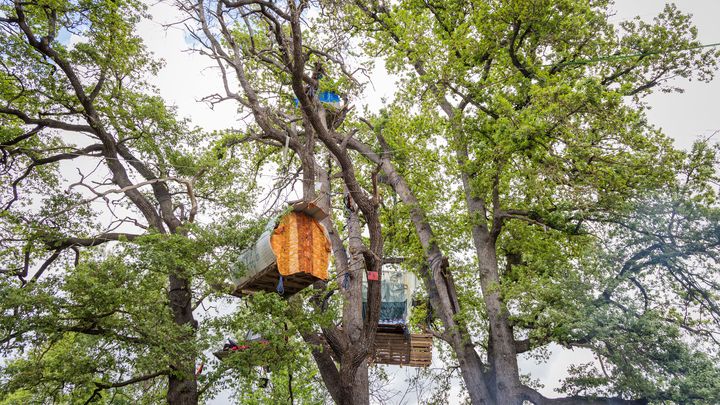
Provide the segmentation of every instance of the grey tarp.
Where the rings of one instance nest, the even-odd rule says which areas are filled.
[[[381,288],[381,300],[380,325],[405,325],[411,310],[412,296],[416,288],[417,280],[413,273],[391,270],[384,270],[382,275]],[[367,280],[365,280],[363,286],[363,316],[365,313],[367,303],[366,295]]]
[[[240,285],[260,272],[275,264],[276,260],[276,256],[271,246],[270,239],[276,227],[279,218],[273,218],[268,224],[264,231],[258,239],[255,244],[241,252],[231,272],[231,279],[235,286]]]

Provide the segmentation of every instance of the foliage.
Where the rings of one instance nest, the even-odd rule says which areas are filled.
[[[409,380],[429,403],[447,403],[451,384],[468,373],[468,364],[481,364],[482,383],[491,386],[509,373],[516,401],[537,401],[536,384],[516,371],[518,353],[544,359],[549,344],[592,349],[598,363],[572,366],[560,392],[577,401],[590,397],[670,403],[720,403],[718,273],[718,148],[709,141],[697,142],[691,151],[675,150],[670,139],[646,120],[647,95],[654,91],[680,91],[671,79],[712,80],[720,53],[700,46],[690,17],[670,4],[651,23],[636,19],[610,24],[610,0],[322,2],[302,16],[303,58],[288,54],[300,31],[272,20],[309,3],[250,2],[224,11],[228,24],[220,39],[198,28],[190,35],[219,62],[228,96],[211,95],[205,100],[213,104],[232,99],[254,119],[243,131],[206,132],[193,127],[162,99],[148,81],[161,67],[134,32],[138,22],[149,17],[141,1],[54,1],[0,2],[0,165],[0,355],[0,403],[155,403],[173,398],[173,382],[192,385],[202,401],[230,388],[237,403],[328,402],[327,379],[312,359],[330,348],[310,342],[321,332],[349,333],[338,320],[353,320],[350,294],[335,280],[285,301],[272,293],[228,299],[227,271],[263,229],[269,215],[257,215],[259,207],[278,210],[303,171],[326,177],[331,230],[339,245],[334,262],[336,275],[374,247],[426,281],[410,323],[415,330],[430,330],[447,343],[436,345],[445,369],[424,371]],[[368,71],[377,56],[399,78],[397,96],[376,114],[350,109],[366,86],[355,74]],[[345,104],[336,110],[295,104],[299,89],[340,93]],[[211,355],[228,336],[239,340],[249,330],[268,339],[219,361]],[[443,254],[442,278],[454,312],[445,320],[436,301],[438,260],[429,258],[434,248]],[[359,215],[340,196],[352,186],[373,207]],[[313,132],[307,109],[321,110],[328,139]],[[353,379],[337,350],[332,359],[342,377]],[[184,9],[202,26],[203,2]],[[277,178],[269,188],[259,185],[258,177],[268,173]],[[234,93],[228,71],[234,68],[242,91]],[[398,192],[398,178],[405,182],[415,202]],[[383,368],[370,371],[381,383],[389,380]],[[345,157],[354,172],[337,167]],[[319,65],[325,77],[313,82]],[[362,233],[373,225],[381,234]],[[464,380],[468,393],[478,388]]]

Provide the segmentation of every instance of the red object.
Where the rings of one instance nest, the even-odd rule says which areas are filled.
[[[228,349],[231,351],[245,350],[250,348],[252,346],[249,344],[253,342],[243,342],[248,344],[244,344],[232,346]],[[258,343],[259,343],[264,346],[269,344],[270,342],[267,340],[263,339],[263,340],[254,341]]]
[[[377,281],[379,277],[378,272],[376,271],[369,271],[367,274],[367,279]]]

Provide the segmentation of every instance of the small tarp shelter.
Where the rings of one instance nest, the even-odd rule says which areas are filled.
[[[325,213],[313,204],[304,202],[293,205],[289,212],[270,222],[255,244],[241,253],[231,276],[235,289],[233,295],[240,296],[258,291],[276,291],[286,296],[290,296],[319,280],[327,280],[330,244],[324,227],[318,222],[326,217]]]
[[[318,100],[322,103],[327,107],[331,107],[335,109],[341,109],[342,103],[340,96],[336,92],[332,91],[320,91],[318,94]],[[293,102],[297,108],[299,105],[299,99],[296,97]]]
[[[401,333],[406,329],[408,317],[410,313],[412,304],[412,296],[416,288],[417,282],[416,276],[412,273],[400,271],[388,270],[383,270],[381,286],[381,307],[379,321],[379,330],[391,332],[395,331]],[[367,280],[364,280],[363,289],[363,315],[364,317],[367,305]]]
[[[254,346],[262,347],[267,346],[270,342],[262,337],[262,336],[252,331],[248,331],[243,341],[236,342],[231,339],[228,339],[228,343],[224,345],[222,350],[212,353],[221,361],[234,352],[243,351],[250,349]]]
[[[406,365],[414,367],[428,367],[432,360],[432,334],[408,334],[408,319],[412,306],[412,298],[417,285],[417,279],[413,273],[383,269],[381,285],[381,304],[378,330],[376,334],[374,363],[383,364]],[[366,299],[367,295],[366,282],[365,280],[363,292],[363,317],[365,313],[367,305]]]

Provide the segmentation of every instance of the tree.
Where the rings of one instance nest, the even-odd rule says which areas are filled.
[[[78,2],[2,2],[0,22],[0,141],[2,153],[2,272],[0,282],[0,339],[3,357],[11,359],[3,368],[1,403],[92,402],[110,394],[127,402],[154,402],[164,397],[172,404],[196,404],[201,391],[195,373],[199,354],[208,347],[208,325],[200,325],[193,311],[213,292],[210,286],[224,280],[228,254],[236,253],[250,238],[242,232],[251,226],[241,216],[248,190],[237,180],[245,168],[245,157],[219,158],[214,144],[223,134],[208,135],[188,127],[150,88],[145,79],[159,68],[134,32],[135,24],[145,16],[141,3],[120,1]],[[197,218],[207,209],[218,221],[198,223]]]
[[[635,19],[620,24],[619,30],[607,21],[609,1],[569,2],[397,2],[340,3],[350,25],[367,34],[367,51],[385,56],[386,66],[405,77],[397,105],[381,126],[387,146],[381,155],[406,163],[419,160],[435,169],[431,182],[455,182],[453,199],[424,201],[426,212],[464,205],[463,214],[440,220],[413,220],[428,266],[438,262],[440,245],[456,257],[471,251],[482,296],[481,308],[472,307],[473,288],[459,291],[450,281],[447,297],[432,295],[432,278],[428,284],[432,306],[444,327],[441,335],[454,348],[472,403],[593,403],[601,392],[585,386],[575,392],[590,392],[592,396],[550,400],[520,381],[516,355],[552,342],[593,347],[602,361],[615,362],[606,392],[617,395],[611,401],[631,403],[670,397],[669,388],[651,384],[657,377],[619,359],[613,340],[646,338],[648,331],[600,336],[579,326],[580,319],[600,319],[611,325],[603,316],[632,319],[633,328],[647,327],[648,317],[669,330],[697,322],[686,319],[657,319],[649,312],[609,309],[608,302],[618,284],[633,284],[651,309],[664,313],[664,294],[650,288],[661,269],[639,266],[649,273],[644,283],[627,273],[640,259],[659,262],[663,248],[654,245],[606,264],[596,285],[612,285],[611,291],[597,292],[587,278],[599,270],[596,260],[604,243],[610,250],[621,244],[632,249],[642,244],[636,238],[622,239],[615,230],[629,227],[626,219],[665,189],[676,189],[685,159],[664,136],[645,123],[642,97],[654,89],[673,90],[665,85],[671,77],[710,79],[717,63],[717,52],[701,49],[689,18],[670,5],[650,24]],[[713,271],[717,245],[710,229],[697,252],[687,246],[673,250],[685,263],[663,268],[674,276],[676,298],[687,297],[687,288],[697,291],[686,301],[705,324],[716,286],[696,265],[700,261]],[[657,238],[672,239],[679,214],[660,211],[652,213],[663,229]],[[428,123],[438,128],[436,148],[421,145],[428,138],[413,139],[419,126]],[[711,222],[715,208],[713,199],[699,201],[690,211],[709,215],[699,222]],[[681,401],[713,399],[716,388],[686,393]],[[690,351],[706,368],[695,373],[712,375],[718,371],[703,354]],[[472,251],[453,234],[459,231],[472,236]],[[664,345],[683,345],[675,332],[670,332]],[[411,185],[417,190],[431,187],[424,178]],[[712,159],[706,159],[700,172],[712,171]],[[402,198],[413,209],[424,203]],[[692,182],[701,189],[707,189],[707,181]],[[420,111],[416,118],[408,119],[407,111]],[[674,210],[683,203],[673,198]],[[438,162],[450,168],[443,173]]]
[[[427,301],[414,315],[414,327],[423,328],[451,347],[471,403],[717,403],[720,399],[718,360],[718,265],[717,147],[701,141],[691,152],[674,151],[669,140],[645,121],[643,97],[677,76],[710,80],[719,54],[701,47],[689,18],[670,5],[651,25],[634,19],[615,27],[607,21],[608,1],[524,1],[278,2],[257,0],[179,2],[197,49],[216,65],[225,93],[207,96],[207,103],[234,102],[249,119],[245,128],[208,134],[190,128],[150,90],[144,78],[158,67],[132,32],[144,9],[135,2],[15,2],[2,5],[0,71],[3,168],[0,343],[12,360],[3,365],[2,403],[93,401],[195,403],[228,386],[237,386],[242,402],[323,401],[317,374],[335,403],[370,403],[368,358],[372,356],[380,303],[379,281],[369,281],[367,315],[362,314],[362,276],[392,261],[422,277]],[[262,292],[242,301],[230,315],[201,310],[205,302],[222,299],[227,268],[269,219],[247,219],[256,204],[253,177],[266,169],[276,177],[270,210],[286,206],[283,194],[298,188],[331,215],[323,221],[332,243],[335,276],[288,300]],[[562,388],[566,398],[548,399],[518,373],[517,355],[545,350],[550,343],[591,349],[600,363],[574,367]],[[387,67],[403,76],[396,100],[374,115],[350,105],[361,93],[362,51],[383,57]],[[250,328],[270,339],[267,349],[234,354],[221,364],[206,355],[226,333]],[[319,102],[324,90],[343,97],[340,107]],[[260,365],[270,370],[268,388],[260,389]]]
[[[229,147],[236,143],[256,142],[290,150],[299,157],[299,169],[302,173],[302,199],[317,204],[332,215],[332,191],[340,187],[331,183],[335,176],[341,179],[348,244],[344,244],[332,216],[323,221],[330,238],[338,278],[346,280],[340,290],[343,297],[342,323],[322,326],[322,337],[315,333],[304,333],[304,340],[315,346],[313,353],[323,379],[334,400],[339,403],[369,403],[368,357],[372,354],[380,308],[380,275],[374,281],[368,276],[366,313],[363,317],[363,277],[365,273],[382,274],[383,244],[377,197],[377,183],[365,177],[364,181],[350,153],[341,141],[354,133],[350,128],[340,129],[349,111],[348,105],[341,109],[326,108],[316,97],[329,81],[321,79],[336,73],[340,78],[333,89],[339,92],[353,84],[353,76],[345,71],[338,53],[346,40],[342,38],[339,47],[325,49],[319,42],[323,32],[311,37],[304,34],[311,29],[303,21],[309,2],[281,4],[264,1],[236,1],[216,1],[179,4],[197,24],[193,32],[199,51],[213,59],[222,77],[225,93],[206,97],[211,104],[228,100],[236,102],[241,110],[252,115],[253,121],[245,136],[225,143]],[[319,285],[312,302],[322,311],[338,286]],[[316,180],[322,184],[318,195],[315,188]],[[364,229],[368,232],[367,243],[363,240]],[[290,173],[289,166],[282,171]]]

